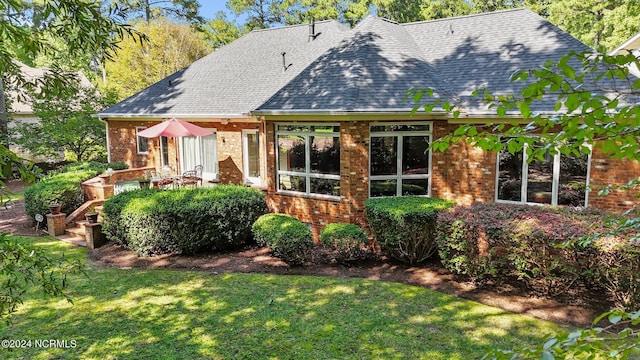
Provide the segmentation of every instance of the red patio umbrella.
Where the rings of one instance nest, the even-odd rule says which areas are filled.
[[[150,138],[158,137],[162,136],[169,137],[204,136],[212,135],[213,132],[191,123],[174,118],[163,122],[138,132],[138,135],[143,137]]]
[[[199,136],[208,136],[213,134],[213,132],[201,127],[185,121],[174,118],[168,120],[150,127],[137,133],[141,137],[151,138],[163,136],[166,137],[176,137]]]

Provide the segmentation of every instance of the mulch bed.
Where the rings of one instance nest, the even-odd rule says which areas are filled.
[[[252,247],[236,252],[216,253],[193,256],[172,256],[166,255],[142,258],[138,257],[132,252],[118,245],[110,243],[103,247],[95,250],[88,250],[88,256],[95,266],[106,267],[135,268],[154,269],[158,268],[205,271],[215,274],[226,273],[254,273],[284,275],[326,276],[346,278],[359,278],[400,283],[418,286],[472,300],[513,312],[572,326],[589,326],[594,317],[608,309],[608,303],[601,293],[590,293],[586,290],[579,292],[564,292],[552,296],[543,296],[530,289],[524,288],[517,283],[507,284],[494,284],[489,282],[480,284],[465,281],[453,275],[436,262],[426,263],[419,266],[410,266],[382,257],[350,265],[315,263],[297,267],[291,267],[271,255],[268,248]],[[0,231],[18,235],[38,236],[32,221],[24,212],[24,201],[11,203],[7,208],[0,208]],[[8,181],[7,188],[17,192],[25,186],[21,183],[16,181]]]

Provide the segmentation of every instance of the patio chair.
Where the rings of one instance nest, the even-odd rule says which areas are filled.
[[[197,165],[193,170],[189,170],[185,171],[179,181],[180,186],[192,185],[197,186],[199,182],[202,187],[202,180],[203,165]]]
[[[154,188],[156,187],[161,189],[165,189],[170,186],[174,186],[174,177],[170,175],[171,174],[167,172],[155,171],[150,171],[151,177],[151,181]]]

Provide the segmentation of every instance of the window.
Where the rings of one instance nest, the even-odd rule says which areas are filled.
[[[198,137],[192,136],[180,137],[180,144],[181,162],[180,166],[183,172],[189,170],[193,170],[198,164],[203,166],[202,177],[209,180],[218,178],[217,136],[214,129],[209,129],[215,133],[208,136]]]
[[[167,166],[169,166],[169,156],[168,141],[168,137],[161,136],[160,138],[161,158],[161,165],[162,167]]]
[[[547,151],[543,159],[535,159],[528,163],[528,157],[526,151],[521,151],[515,154],[510,154],[507,150],[503,150],[498,156],[497,167],[496,201],[524,203],[532,203],[556,205],[581,206],[586,206],[586,191],[587,185],[589,156],[585,155],[579,156],[559,154],[552,155]],[[525,150],[529,147],[525,143]]]
[[[260,149],[259,134],[258,130],[243,130],[243,170],[245,183],[250,184],[261,184],[260,175]]]
[[[148,142],[148,138],[142,137],[138,135],[139,132],[147,128],[143,127],[136,127],[137,150],[138,155],[139,154],[148,154],[149,150]]]
[[[278,190],[283,191],[289,191],[310,194],[316,194],[334,196],[340,196],[340,142],[339,125],[309,125],[286,124],[277,126],[276,131],[278,157]]]
[[[407,123],[405,124],[375,124],[371,125],[370,158],[370,197],[387,196],[420,195],[430,195],[430,162],[431,154],[429,147],[431,140],[431,123]]]

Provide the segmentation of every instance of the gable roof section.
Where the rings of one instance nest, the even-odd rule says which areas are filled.
[[[510,81],[510,77],[515,71],[529,69],[541,66],[548,60],[557,60],[572,50],[577,52],[592,51],[589,47],[527,8],[516,9],[430,21],[404,24],[403,28],[410,33],[420,47],[425,58],[447,82],[450,92],[460,99],[464,110],[470,114],[495,114],[495,110],[487,109],[480,99],[470,96],[473,90],[486,88],[495,94],[516,94],[522,87],[522,83]],[[539,107],[531,110],[542,112],[554,112],[555,97],[550,97],[544,101],[535,103]]]
[[[105,117],[243,117],[265,101],[305,68],[311,62],[342,39],[349,29],[335,21],[322,21],[315,24],[316,39],[309,41],[309,25],[300,25],[254,31],[202,58],[192,64],[115,105],[101,112],[98,116]],[[285,57],[287,69],[283,70],[283,52],[287,52]]]
[[[350,35],[320,57],[264,104],[257,109],[256,113],[336,112],[366,112],[409,111],[414,106],[413,101],[404,99],[406,91],[411,87],[432,87],[442,94],[448,94],[445,84],[441,81],[434,68],[423,58],[419,48],[415,42],[403,28],[394,23],[374,17],[369,17],[352,30]]]

